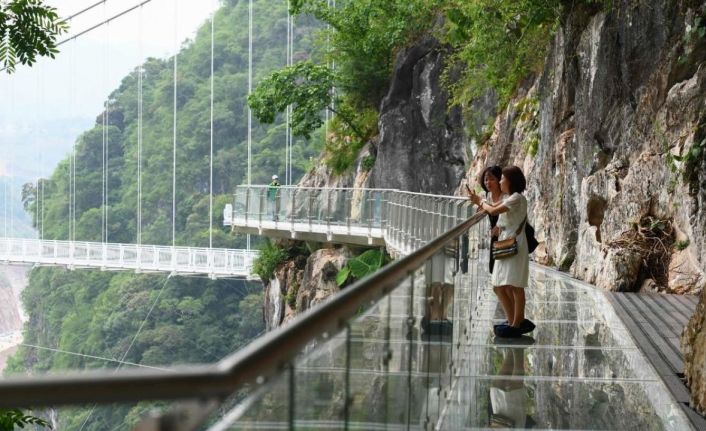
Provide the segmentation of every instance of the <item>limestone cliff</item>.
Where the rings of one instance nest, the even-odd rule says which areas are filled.
[[[553,40],[543,71],[527,81],[495,120],[492,136],[482,145],[466,176],[472,182],[485,164],[519,165],[527,175],[530,216],[542,244],[534,256],[538,261],[568,270],[575,276],[609,290],[638,290],[642,287],[662,291],[702,295],[700,307],[683,336],[683,347],[687,363],[685,373],[698,408],[706,411],[706,333],[703,297],[706,283],[706,157],[706,38],[702,37],[706,7],[703,2],[658,0],[649,2],[617,1],[609,11],[595,5],[577,7],[565,16]]]
[[[377,149],[377,161],[372,173],[371,187],[391,188],[409,191],[451,195],[462,179],[467,159],[468,140],[464,131],[460,107],[449,108],[449,95],[443,87],[441,78],[446,66],[448,50],[435,39],[428,36],[399,53],[397,57],[389,90],[380,107],[379,129],[380,133]]]
[[[462,184],[475,182],[478,174],[486,164],[519,165],[528,177],[529,214],[541,243],[534,256],[538,262],[559,267],[602,288],[619,291],[649,289],[658,291],[702,295],[701,302],[683,337],[687,377],[697,409],[706,410],[706,247],[706,37],[702,36],[706,20],[706,3],[694,0],[637,2],[621,0],[606,8],[600,2],[576,5],[564,16],[554,37],[543,69],[523,82],[511,102],[498,111],[493,93],[463,109],[448,106],[449,97],[440,81],[449,50],[431,37],[425,37],[398,54],[389,91],[380,108],[379,137],[364,150],[378,158],[371,173],[358,168],[341,177],[332,176],[322,164],[308,175],[301,185],[316,186],[369,186],[447,194],[462,194]],[[493,124],[489,138],[476,142],[481,133],[468,135],[466,131],[489,123]]]
[[[379,124],[380,134],[362,149],[353,168],[342,175],[334,175],[324,162],[326,155],[322,153],[321,160],[300,180],[299,187],[374,187],[443,194],[452,194],[463,178],[471,140],[465,134],[460,107],[449,109],[449,95],[440,83],[449,49],[431,37],[425,37],[398,54],[388,93],[381,104]],[[278,326],[339,290],[335,282],[335,275],[354,253],[347,247],[329,245],[314,252],[304,261],[289,260],[275,270],[275,278],[265,284],[265,318],[268,330]],[[368,155],[376,155],[376,163],[372,170],[366,170],[363,163]],[[493,103],[477,104],[486,117],[493,113]]]

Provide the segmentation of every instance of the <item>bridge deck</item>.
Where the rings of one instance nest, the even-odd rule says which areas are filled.
[[[225,277],[251,277],[252,262],[257,253],[251,250],[165,246],[137,244],[106,243],[9,238],[0,238],[0,261],[18,264],[30,264],[48,266],[64,266],[70,269],[87,268],[98,268],[102,270],[132,270],[138,272],[164,272],[182,275],[205,275],[212,278]]]
[[[681,295],[642,293],[606,293],[618,315],[629,330],[637,345],[656,370],[674,397],[680,404],[689,418],[697,429],[706,429],[706,420],[689,407],[689,392],[684,383],[684,359],[680,347],[680,336],[689,319],[692,315],[698,302],[698,297],[691,295]]]

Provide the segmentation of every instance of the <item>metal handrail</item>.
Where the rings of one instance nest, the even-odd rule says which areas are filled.
[[[0,407],[63,405],[98,402],[103,403],[151,400],[190,399],[211,400],[223,400],[244,385],[251,382],[261,383],[280,373],[294,357],[309,343],[316,338],[336,333],[344,327],[346,321],[355,315],[361,306],[385,296],[402,280],[420,267],[448,243],[458,238],[469,229],[483,219],[486,214],[480,211],[413,252],[350,286],[324,303],[308,310],[288,325],[280,327],[256,340],[243,349],[214,364],[175,367],[169,373],[146,370],[131,370],[73,373],[62,375],[52,375],[25,377],[12,377],[0,382]],[[212,402],[203,404],[202,409],[213,409],[218,404]]]
[[[402,194],[416,196],[423,196],[437,198],[441,197],[450,199],[463,200],[468,200],[469,197],[449,195],[441,195],[428,193],[405,191],[397,189],[387,188],[371,188],[349,187],[313,187],[290,185],[281,185],[277,188],[284,189],[307,190],[345,191],[387,192],[393,192],[398,194]],[[253,189],[263,189],[269,187],[268,185],[241,185],[236,187],[236,189],[250,188]]]

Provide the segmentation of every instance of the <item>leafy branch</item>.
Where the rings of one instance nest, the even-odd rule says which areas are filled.
[[[14,72],[17,64],[32,65],[36,62],[38,56],[46,56],[52,58],[59,52],[56,43],[57,37],[68,29],[68,23],[60,19],[55,8],[43,4],[43,0],[12,0],[6,3],[0,3],[0,63],[7,73]]]
[[[45,427],[52,428],[50,424],[46,420],[29,415],[24,414],[20,409],[0,409],[0,431],[13,431],[16,425],[23,429],[25,425],[35,425]]]

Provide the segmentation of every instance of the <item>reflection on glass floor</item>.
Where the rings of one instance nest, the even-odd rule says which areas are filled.
[[[682,430],[691,429],[690,423],[633,341],[601,292],[554,271],[533,266],[526,315],[538,325],[533,333],[518,339],[498,339],[492,335],[492,324],[504,320],[490,288],[462,288],[458,286],[487,286],[487,279],[479,273],[460,276],[474,280],[458,280],[449,316],[453,316],[453,334],[426,335],[421,322],[425,304],[424,288],[420,277],[402,285],[349,324],[349,329],[334,337],[311,346],[288,372],[267,387],[267,395],[252,402],[231,429],[359,429],[363,430],[432,429],[448,430],[483,429],[561,429]]]
[[[458,357],[466,359],[460,362],[457,380],[438,424],[443,429],[527,428],[532,429],[609,429],[677,430],[692,429],[690,424],[649,363],[637,347],[601,292],[555,271],[532,267],[532,284],[527,293],[527,316],[538,325],[534,332],[519,339],[498,339],[491,334],[491,324],[503,320],[493,295],[485,295],[477,324],[460,349]]]

